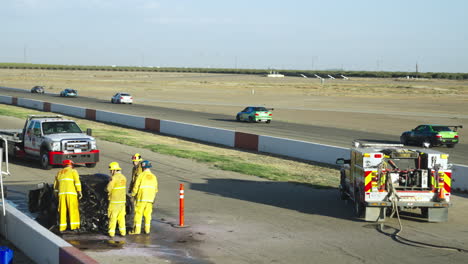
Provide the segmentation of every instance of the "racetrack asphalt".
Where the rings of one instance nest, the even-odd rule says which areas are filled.
[[[110,103],[110,100],[105,100],[80,96],[76,98],[65,98],[61,97],[56,94],[32,94],[27,90],[13,90],[0,88],[1,94],[18,97],[33,99],[88,108],[122,113],[201,125],[220,128],[249,133],[286,138],[344,147],[350,147],[352,141],[356,139],[373,140],[390,143],[399,143],[399,138],[400,134],[390,133],[377,133],[370,128],[378,126],[377,122],[392,122],[391,117],[395,112],[379,112],[372,114],[378,117],[377,121],[369,120],[363,124],[360,130],[308,124],[304,124],[274,120],[270,124],[258,123],[255,124],[235,121],[235,113],[231,116],[223,114],[210,113],[191,111],[145,104],[119,105]],[[444,147],[436,147],[437,150],[450,154],[450,162],[460,164],[468,164],[468,144],[464,143],[460,143],[455,148],[451,149]],[[443,119],[446,114],[438,113],[440,114],[417,112],[406,113],[407,116],[415,116],[440,115]],[[330,109],[321,110],[317,109],[317,113],[325,115],[330,112],[343,111],[332,105]],[[394,126],[401,126],[397,118]],[[400,131],[410,130],[409,128],[402,127]],[[405,113],[402,111],[397,113],[404,117]],[[463,115],[459,117],[465,121],[467,117]],[[362,119],[369,119],[368,115],[364,115]],[[347,122],[346,117],[343,117],[343,123]],[[356,111],[355,115],[364,114]]]

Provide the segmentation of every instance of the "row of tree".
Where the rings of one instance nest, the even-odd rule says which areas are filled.
[[[174,67],[142,67],[120,66],[94,66],[72,65],[58,65],[40,64],[18,63],[0,63],[0,68],[13,69],[33,69],[56,70],[78,70],[101,71],[125,71],[148,72],[177,72],[200,73],[238,74],[245,74],[264,75],[270,73],[271,69],[240,69],[218,68],[196,68]],[[349,71],[335,70],[319,71],[297,70],[275,70],[286,76],[294,76],[301,77],[305,76],[312,77],[316,74],[325,78],[329,75],[340,78],[342,74],[347,77],[383,78],[417,78],[440,79],[464,80],[468,79],[468,73],[421,72],[399,72],[377,71]]]

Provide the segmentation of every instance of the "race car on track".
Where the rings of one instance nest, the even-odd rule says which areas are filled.
[[[425,147],[438,146],[445,145],[450,148],[452,148],[459,142],[459,138],[457,130],[459,128],[463,128],[462,125],[453,126],[441,125],[436,125],[426,124],[424,125],[420,125],[410,131],[403,132],[400,138],[400,142],[405,145],[413,144],[418,145]]]
[[[236,115],[236,120],[238,121],[257,122],[261,122],[270,123],[272,119],[272,112],[273,108],[271,108],[248,106],[250,107],[247,107]]]
[[[60,96],[63,97],[76,97],[77,95],[77,90],[68,88],[64,89],[64,90],[60,92]]]
[[[116,93],[111,99],[111,103],[115,103],[126,104],[126,103],[131,104],[133,103],[133,97],[128,93]]]
[[[31,93],[38,93],[43,94],[45,91],[43,86],[35,86],[31,89]]]

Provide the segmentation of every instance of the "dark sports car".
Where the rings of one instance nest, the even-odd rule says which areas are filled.
[[[412,144],[421,145],[425,147],[438,146],[445,145],[450,148],[454,147],[459,141],[459,138],[457,130],[459,128],[463,128],[462,125],[455,126],[437,125],[433,125],[427,124],[425,125],[420,125],[410,131],[403,132],[400,138],[401,143],[407,145]]]
[[[39,93],[43,94],[45,91],[43,86],[35,86],[31,89],[31,93]]]

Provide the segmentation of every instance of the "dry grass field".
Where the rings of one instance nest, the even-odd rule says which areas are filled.
[[[47,92],[58,93],[66,87],[77,89],[80,95],[108,100],[116,92],[130,92],[134,97],[135,103],[161,106],[203,112],[215,112],[234,116],[239,110],[248,105],[262,105],[275,108],[274,119],[290,122],[351,129],[389,134],[399,134],[404,129],[409,129],[420,123],[463,124],[467,125],[468,115],[468,81],[413,79],[367,79],[333,80],[327,79],[322,84],[319,79],[294,77],[276,78],[268,78],[263,76],[249,75],[177,73],[78,71],[27,70],[0,69],[0,85],[28,89],[35,85],[44,85]],[[468,138],[468,129],[462,129],[460,135]]]

